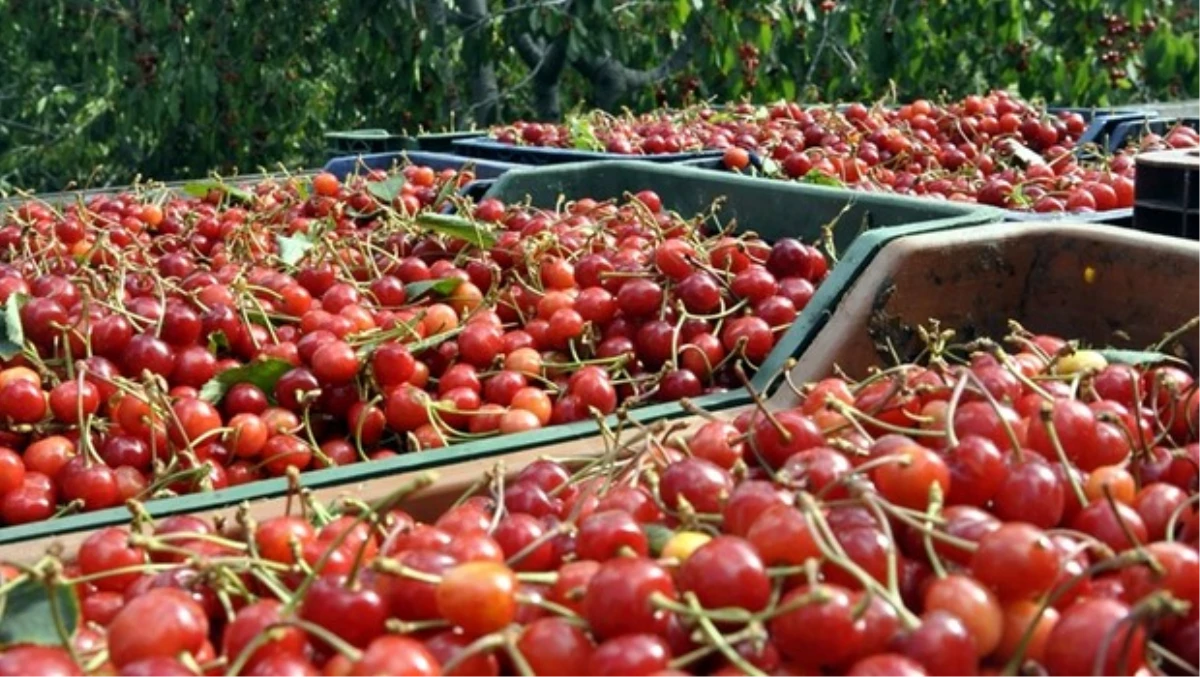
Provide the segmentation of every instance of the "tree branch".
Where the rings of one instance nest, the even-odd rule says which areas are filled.
[[[528,68],[536,68],[541,61],[543,56],[543,49],[533,37],[528,33],[522,33],[514,37],[514,45],[518,54],[524,62]]]
[[[484,125],[496,122],[499,118],[499,87],[490,47],[490,16],[486,0],[459,0],[460,11],[453,13],[455,22],[464,26],[463,57],[467,71],[470,94],[472,105],[470,109],[474,122]]]
[[[630,90],[640,89],[663,80],[686,65],[694,50],[694,45],[700,34],[702,23],[699,12],[693,12],[686,24],[681,42],[663,62],[650,69],[633,69],[608,54],[592,58],[583,57],[573,60],[571,65],[586,79],[593,83],[595,103],[601,109],[612,110]]]

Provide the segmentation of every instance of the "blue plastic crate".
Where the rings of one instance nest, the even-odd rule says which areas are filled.
[[[407,152],[406,151],[344,156],[332,159],[325,166],[323,170],[335,174],[340,180],[358,171],[379,169],[386,170],[406,159],[413,164],[427,166],[435,170],[453,169],[458,171],[468,164],[472,165],[477,179],[494,179],[513,169],[518,169],[522,165],[450,154],[419,152],[421,151]]]
[[[384,129],[359,129],[355,130],[329,132],[324,135],[328,146],[327,154],[330,159],[353,154],[371,154],[396,152],[405,150],[443,153],[452,151],[451,145],[455,140],[485,135],[483,131],[444,132],[421,134],[416,136],[392,133]]]
[[[1158,116],[1154,111],[1145,109],[1117,109],[1062,107],[1050,107],[1046,110],[1053,115],[1063,112],[1078,113],[1089,124],[1077,142],[1077,147],[1093,143],[1102,148],[1109,151],[1113,150],[1112,140],[1117,129],[1122,125],[1128,123],[1140,123]]]
[[[538,166],[582,162],[607,161],[644,161],[658,163],[674,164],[709,157],[718,157],[724,152],[719,150],[639,155],[621,154],[569,149],[529,146],[519,146],[502,143],[488,137],[478,137],[453,141],[454,150],[468,156],[523,165],[533,165]]]
[[[1110,151],[1114,152],[1140,140],[1145,133],[1150,132],[1160,135],[1164,135],[1174,127],[1181,125],[1200,131],[1200,118],[1190,117],[1184,117],[1156,118],[1126,121],[1116,127],[1111,137]]]

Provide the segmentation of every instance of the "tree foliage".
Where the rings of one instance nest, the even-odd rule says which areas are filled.
[[[1198,96],[1197,12],[1191,0],[716,0],[199,0],[0,0],[0,187],[53,188],[128,182],[137,174],[162,179],[320,161],[323,131],[369,126],[400,130],[459,127],[521,117],[553,118],[584,106],[646,108],[704,98],[836,100],[955,95],[1007,86],[1054,104],[1103,105]]]

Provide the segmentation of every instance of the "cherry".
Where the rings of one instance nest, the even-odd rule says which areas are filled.
[[[780,599],[780,606],[791,610],[772,619],[768,625],[773,641],[785,657],[802,662],[817,661],[821,666],[839,666],[853,655],[856,638],[853,605],[849,591],[838,586],[824,585],[813,587],[805,585],[794,588]]]
[[[649,546],[647,537],[631,514],[623,511],[612,510],[592,513],[580,522],[576,542],[576,555],[583,559],[603,561],[623,553],[630,553],[643,557],[648,554]]]
[[[1050,674],[1133,674],[1143,663],[1145,633],[1135,620],[1129,617],[1129,607],[1118,601],[1106,599],[1087,599],[1079,602],[1066,609],[1050,632],[1046,645],[1044,663]]]
[[[927,611],[936,609],[948,612],[962,621],[972,639],[979,659],[985,657],[994,651],[1002,639],[1004,619],[1002,607],[997,599],[989,590],[973,579],[967,576],[954,574],[934,581],[925,591],[924,606]]]
[[[908,677],[920,677],[927,674],[920,664],[903,655],[891,653],[883,653],[866,657],[851,665],[847,671],[847,675],[858,677],[883,677],[887,676]]]
[[[441,674],[441,666],[429,650],[418,640],[409,637],[388,634],[378,637],[371,642],[353,667],[353,674],[362,675],[406,675],[418,677],[424,676],[433,677]]]
[[[983,536],[971,561],[971,570],[976,579],[993,589],[1002,601],[1015,601],[1035,597],[1047,591],[1054,584],[1062,560],[1059,552],[1041,530],[1029,524],[1010,522]]]
[[[325,628],[355,646],[364,647],[384,633],[387,614],[387,604],[376,590],[365,586],[347,587],[341,576],[323,576],[316,579],[308,589],[299,608],[298,615],[303,619]]]
[[[978,670],[978,649],[968,629],[957,616],[942,610],[932,610],[923,615],[921,625],[910,633],[899,638],[897,645],[902,653],[922,666],[928,675],[976,674]]]
[[[516,597],[517,580],[514,573],[506,566],[497,562],[475,561],[459,565],[446,572],[436,590],[436,601],[439,614],[461,629],[470,637],[477,637],[497,630],[509,624],[515,617],[517,608]]]
[[[655,606],[654,597],[660,595],[673,600],[676,596],[676,588],[670,576],[662,567],[650,560],[642,558],[614,558],[603,563],[589,581],[583,600],[583,615],[595,635],[602,640],[637,633],[663,634],[666,629],[669,615]]]
[[[671,510],[680,510],[685,502],[693,510],[700,513],[717,514],[721,512],[722,505],[734,487],[732,480],[726,471],[711,462],[698,458],[687,458],[671,464],[662,474],[659,485],[659,494],[664,505]]]
[[[629,634],[605,641],[592,652],[587,664],[587,674],[599,676],[615,676],[637,674],[655,674],[667,668],[671,653],[670,648],[660,636],[649,634]]]
[[[92,581],[94,585],[101,590],[120,592],[139,578],[139,573],[133,568],[146,562],[146,555],[142,549],[129,545],[129,532],[113,526],[93,533],[79,546],[78,561],[81,571],[86,575],[96,575],[111,571],[121,570],[120,573],[99,576]]]
[[[771,586],[763,562],[748,541],[734,536],[719,536],[698,548],[684,561],[677,576],[678,584],[681,590],[694,593],[701,605],[707,608],[735,607],[752,611],[759,611],[767,605],[771,594]]]
[[[22,645],[7,648],[0,656],[0,675],[7,677],[14,677],[22,675],[54,675],[67,676],[84,675],[81,667],[77,665],[65,648],[48,646]]]
[[[945,500],[951,504],[965,504],[981,507],[986,505],[997,495],[1004,483],[1007,471],[1001,455],[995,444],[986,438],[974,435],[962,437],[956,446],[946,451],[946,465],[950,475],[950,488]]]
[[[516,645],[535,675],[554,675],[591,674],[589,664],[595,647],[583,630],[560,617],[546,617],[535,620],[524,627]]]
[[[471,644],[470,638],[459,632],[451,630],[438,633],[425,641],[425,648],[440,664],[447,665],[450,661],[458,659]],[[457,662],[457,667],[451,671],[443,670],[443,675],[473,675],[494,676],[500,674],[499,661],[494,653],[484,651],[465,656]]]
[[[196,653],[207,639],[209,624],[203,609],[186,592],[173,588],[154,588],[128,602],[109,625],[107,636],[109,655],[115,665],[121,666],[152,657],[173,657],[183,652]],[[146,623],[147,619],[153,619],[154,623]]]

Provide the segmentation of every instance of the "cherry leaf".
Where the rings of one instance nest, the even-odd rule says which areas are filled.
[[[404,286],[407,301],[411,302],[428,293],[443,297],[451,295],[463,281],[455,276],[446,278],[422,280],[410,283]]]
[[[48,587],[42,582],[31,580],[18,584],[0,599],[0,647],[24,644],[60,645],[62,641],[55,620],[55,611],[51,605],[57,607],[57,614],[63,625],[62,629],[69,636],[73,635],[79,619],[79,603],[73,591],[69,586],[56,585]]]
[[[233,385],[241,383],[252,383],[270,397],[279,378],[293,367],[285,360],[271,358],[253,362],[244,366],[227,369],[217,374],[203,385],[199,393],[199,398],[217,405]]]
[[[372,181],[367,183],[367,190],[382,203],[386,205],[391,205],[393,201],[399,194],[405,183],[405,177],[401,174],[395,174],[382,181]]]
[[[183,192],[189,195],[203,199],[214,189],[242,202],[249,203],[253,202],[253,195],[242,189],[225,183],[215,179],[206,179],[187,183],[182,188]]]
[[[462,240],[481,248],[488,248],[494,246],[496,242],[496,236],[487,228],[462,217],[443,214],[424,213],[418,216],[416,220],[418,224],[428,231],[441,234],[452,238]]]
[[[278,249],[278,254],[283,263],[289,266],[294,266],[300,262],[306,254],[315,244],[309,239],[300,235],[286,236],[281,235],[276,237]]]
[[[1110,363],[1123,364],[1134,366],[1150,366],[1165,363],[1170,363],[1188,366],[1187,362],[1176,357],[1161,352],[1117,349],[1104,349],[1096,351]]]
[[[21,308],[26,299],[24,295],[14,293],[9,296],[4,305],[4,311],[0,318],[3,324],[3,328],[0,332],[0,359],[8,360],[22,353],[24,344],[24,336],[20,313]]]

